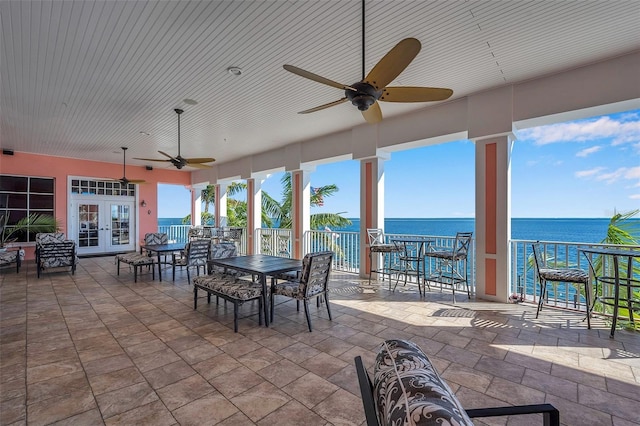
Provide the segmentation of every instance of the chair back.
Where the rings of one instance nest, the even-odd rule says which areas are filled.
[[[334,253],[330,251],[325,251],[321,252],[308,253],[303,259],[302,270],[300,281],[300,293],[305,295],[307,298],[321,293],[325,293],[327,289],[331,267],[332,260]]]
[[[368,238],[369,246],[379,245],[385,243],[384,238],[384,233],[382,229],[378,228],[367,228],[367,234]]]
[[[536,273],[539,277],[540,273],[540,270],[546,268],[546,262],[543,255],[541,248],[541,244],[539,243],[533,243],[532,246],[534,261],[536,272]]]
[[[224,242],[216,243],[211,240],[211,247],[210,258],[214,259],[223,258],[233,257],[237,255],[237,249],[234,243],[230,242]]]
[[[206,264],[210,257],[211,244],[209,240],[194,240],[187,243],[185,248],[187,260],[187,266],[201,266]]]
[[[168,244],[168,235],[165,233],[146,233],[144,237],[144,241],[145,245],[151,245]]]
[[[454,242],[453,251],[454,257],[459,258],[466,258],[467,254],[469,251],[470,244],[472,239],[472,232],[457,232],[456,237]]]
[[[35,239],[36,244],[38,245],[50,243],[61,242],[65,241],[65,234],[61,232],[57,232],[53,233],[37,233]]]

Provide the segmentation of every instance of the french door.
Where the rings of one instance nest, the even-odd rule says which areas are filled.
[[[70,229],[69,236],[76,241],[78,254],[100,254],[135,250],[135,202],[133,197],[124,197],[76,196],[72,197],[69,223]]]

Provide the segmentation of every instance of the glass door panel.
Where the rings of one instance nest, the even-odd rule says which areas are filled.
[[[116,246],[130,245],[131,241],[130,234],[131,206],[126,204],[111,204],[111,245],[115,247]]]
[[[79,203],[77,209],[77,216],[78,220],[77,227],[78,231],[77,238],[78,248],[88,247],[100,247],[100,241],[99,225],[100,215],[100,204]]]

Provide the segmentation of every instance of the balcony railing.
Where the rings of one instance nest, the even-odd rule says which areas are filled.
[[[303,253],[325,250],[330,250],[336,253],[333,270],[355,273],[360,273],[360,236],[359,232],[323,231],[313,230],[305,232],[303,239]],[[510,246],[510,262],[511,282],[509,283],[510,293],[521,296],[526,302],[538,303],[539,287],[536,282],[532,253],[533,240],[512,240]],[[586,270],[593,275],[586,257],[578,250],[582,247],[621,247],[613,245],[591,244],[567,242],[540,241],[541,245],[545,253],[548,264],[552,267],[574,267]],[[292,233],[290,229],[267,228],[259,228],[254,231],[255,252],[290,258],[293,252]],[[547,305],[570,310],[587,311],[586,300],[582,289],[570,283],[549,282]],[[455,240],[454,236],[435,236],[396,234],[386,234],[387,243],[396,238],[419,237],[432,239],[430,247],[451,248]],[[158,232],[168,233],[170,241],[187,243],[189,225],[159,226]],[[468,264],[469,284],[474,294],[476,286],[475,241],[472,241],[468,255]],[[238,245],[240,254],[246,254],[247,237],[244,231]],[[611,285],[594,289],[602,296],[611,296]],[[601,268],[611,276],[612,262],[606,257]],[[427,261],[425,267],[427,277],[434,271],[435,263]],[[595,304],[595,312],[605,313],[603,305]],[[399,262],[397,254],[392,254],[391,263],[396,266]],[[628,248],[640,250],[640,246],[624,246]],[[413,275],[408,281],[416,279]],[[450,289],[446,284],[444,290]]]

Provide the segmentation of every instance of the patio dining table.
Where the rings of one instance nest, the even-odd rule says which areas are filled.
[[[269,306],[267,298],[267,276],[273,276],[288,272],[301,270],[302,266],[301,260],[261,254],[252,254],[254,255],[236,256],[225,258],[217,258],[209,260],[208,264],[225,268],[225,270],[230,269],[236,270],[259,276],[262,287],[263,304],[264,308],[265,325],[268,327],[269,323]]]
[[[158,273],[159,281],[162,281],[162,265],[161,258],[162,254],[177,252],[183,250],[185,247],[185,243],[172,243],[168,244],[156,244],[140,245],[140,253],[145,250],[151,253],[157,253]]]
[[[613,286],[614,296],[603,295],[593,298],[593,305],[597,301],[605,305],[613,306],[612,323],[610,334],[610,338],[614,338],[619,309],[620,307],[627,308],[630,322],[634,324],[634,311],[640,311],[640,300],[634,295],[634,291],[640,289],[640,280],[634,273],[633,262],[635,258],[640,260],[640,250],[634,249],[595,247],[580,247],[579,250],[586,256],[596,281],[606,285]],[[605,276],[607,275],[596,276],[593,259],[587,255],[611,256],[613,260],[613,276]],[[626,271],[621,271],[621,267],[624,266],[622,259],[626,259]],[[587,315],[591,315],[593,307],[587,307]]]

